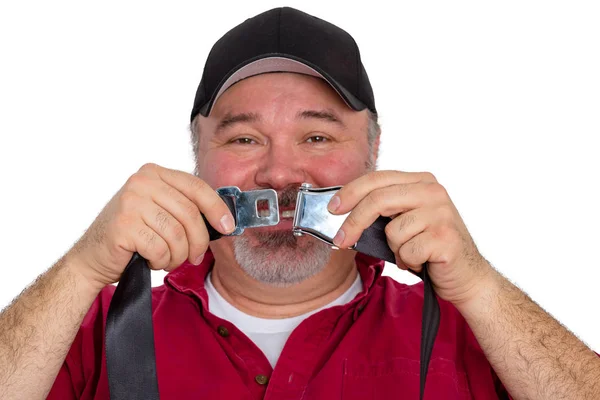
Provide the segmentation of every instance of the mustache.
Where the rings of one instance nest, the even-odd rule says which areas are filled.
[[[280,208],[295,208],[298,190],[298,186],[289,186],[277,192],[278,200],[278,204]]]
[[[276,191],[277,195],[277,201],[279,209],[286,209],[295,208],[298,191],[299,187],[294,185],[290,185],[280,190]],[[257,204],[257,210],[267,209],[267,204]],[[249,190],[259,190],[270,189],[272,188],[256,187],[258,188],[246,189]]]

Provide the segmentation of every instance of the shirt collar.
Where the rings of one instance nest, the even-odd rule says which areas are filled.
[[[200,265],[196,266],[187,261],[182,264],[177,268],[166,275],[164,279],[165,285],[172,288],[177,291],[187,295],[192,295],[200,298],[206,308],[207,302],[207,295],[204,284],[206,277],[214,265],[214,257],[209,248],[205,254],[204,258]],[[384,265],[384,261],[357,252],[355,259],[358,271],[361,276],[363,284],[363,292],[357,296],[357,300],[366,296],[382,275]]]

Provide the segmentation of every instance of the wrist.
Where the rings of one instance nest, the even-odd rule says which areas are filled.
[[[78,285],[91,294],[95,296],[108,284],[95,278],[91,272],[93,268],[88,267],[86,262],[83,260],[76,254],[69,252],[63,258],[64,267],[68,270],[75,279]]]
[[[482,312],[487,312],[493,304],[494,301],[499,297],[502,290],[503,284],[506,280],[500,273],[490,266],[485,272],[470,289],[469,295],[464,297],[461,301],[454,302],[454,305],[461,314],[467,319],[471,316],[475,316]]]

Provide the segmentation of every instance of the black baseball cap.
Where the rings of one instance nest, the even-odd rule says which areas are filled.
[[[333,24],[293,8],[285,7],[270,10],[248,19],[228,32],[214,44],[207,59],[200,84],[197,90],[191,115],[191,121],[199,114],[208,117],[213,106],[222,93],[238,81],[256,75],[272,72],[292,72],[315,76],[323,79],[331,85],[342,98],[348,106],[357,111],[367,108],[376,114],[374,95],[356,43],[350,34]]]

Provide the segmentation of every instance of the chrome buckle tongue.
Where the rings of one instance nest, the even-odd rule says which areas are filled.
[[[300,236],[307,234],[316,238],[334,247],[333,239],[349,213],[341,215],[333,215],[328,211],[327,206],[330,200],[342,186],[319,188],[312,188],[312,185],[305,183],[299,189],[297,196],[295,213],[294,217],[292,230],[295,236]]]
[[[236,226],[234,231],[226,236],[239,235],[243,233],[245,228],[263,227],[277,225],[279,222],[279,213],[277,192],[272,189],[265,189],[246,191],[242,191],[236,186],[220,187],[215,191],[221,196],[228,196],[232,197],[235,208],[235,214]]]

